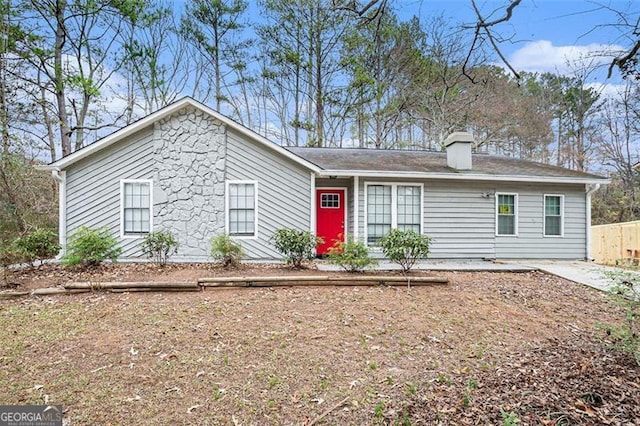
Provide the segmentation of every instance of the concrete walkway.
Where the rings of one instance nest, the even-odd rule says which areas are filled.
[[[633,278],[635,283],[640,283],[640,272],[609,266],[602,265],[591,262],[581,261],[564,261],[542,260],[528,260],[524,261],[516,261],[515,263],[525,265],[585,285],[595,288],[602,291],[608,291],[616,284],[610,274],[618,275],[627,273]]]
[[[525,272],[538,270],[564,278],[605,292],[614,285],[614,281],[607,276],[607,272],[626,272],[622,269],[583,261],[561,261],[532,259],[528,260],[486,261],[476,260],[427,260],[418,262],[413,268],[417,270],[448,271],[464,271]],[[399,265],[386,261],[381,261],[375,269],[380,270],[399,270]],[[328,271],[340,270],[340,267],[321,261],[317,263],[318,269]],[[638,278],[636,282],[640,282],[640,272],[628,271]]]

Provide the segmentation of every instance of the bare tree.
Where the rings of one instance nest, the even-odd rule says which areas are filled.
[[[247,7],[246,0],[196,0],[187,5],[184,16],[182,17],[181,32],[197,49],[202,57],[206,62],[211,74],[210,83],[214,89],[214,106],[219,112],[223,102],[228,102],[230,96],[229,91],[229,76],[233,74],[233,63],[229,61],[231,51],[237,53],[243,49],[243,44],[235,41],[243,27],[241,19]]]
[[[123,63],[118,43],[123,23],[126,19],[136,20],[140,4],[134,0],[118,2],[115,6],[112,2],[49,0],[22,0],[14,7],[20,12],[25,31],[31,35],[16,42],[16,53],[32,68],[28,73],[12,76],[42,90],[35,92],[42,108],[52,106],[53,110],[45,116],[56,116],[49,123],[57,123],[60,138],[46,137],[49,141],[55,139],[59,141],[62,155],[66,155],[84,146],[86,133],[115,125],[124,114],[119,111],[109,123],[103,114],[99,122],[89,126],[88,119],[91,114],[98,114],[97,110],[93,109],[101,98],[101,92]],[[54,126],[47,126],[47,131],[51,131]]]

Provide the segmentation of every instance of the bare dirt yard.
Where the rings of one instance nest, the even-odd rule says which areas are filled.
[[[462,424],[600,425],[640,425],[640,369],[630,357],[616,352],[597,323],[619,323],[622,313],[602,293],[543,273],[445,273],[451,284],[412,288],[400,287],[296,287],[209,289],[190,293],[94,293],[0,301],[0,404],[62,404],[68,424],[168,425],[385,424],[413,425]],[[225,271],[206,265],[106,265],[96,273],[72,272],[58,266],[47,266],[35,271],[22,271],[11,278],[22,290],[86,280],[159,280],[192,281],[200,277],[230,275]],[[292,271],[282,266],[246,266],[234,275],[310,275],[318,271]]]

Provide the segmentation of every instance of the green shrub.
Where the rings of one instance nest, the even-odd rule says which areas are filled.
[[[362,272],[365,268],[377,265],[377,261],[371,258],[368,247],[364,243],[349,236],[346,242],[338,241],[328,250],[328,259],[331,264],[337,265],[348,272]]]
[[[418,259],[424,259],[428,257],[431,239],[428,237],[412,230],[405,230],[391,229],[389,233],[380,239],[380,245],[386,258],[393,262],[398,264],[402,269],[403,273],[407,273],[415,264]]]
[[[172,233],[168,231],[158,231],[149,233],[144,239],[142,243],[142,252],[156,263],[165,264],[168,258],[174,254],[176,254],[178,250],[179,244]]]
[[[116,261],[121,252],[117,239],[110,234],[107,228],[100,228],[94,229],[83,226],[71,235],[67,248],[67,252],[62,259],[63,263],[67,265],[83,265],[89,267],[95,267],[104,261],[108,259],[114,262]]]
[[[598,324],[599,328],[604,329],[607,333],[614,341],[617,349],[633,357],[640,367],[640,278],[638,274],[632,271],[606,273],[607,277],[613,280],[615,284],[608,292],[617,305],[623,309],[624,317],[619,325]]]
[[[240,265],[243,255],[243,250],[241,245],[233,240],[228,235],[222,234],[211,238],[211,257],[226,268],[233,267],[237,267]]]
[[[287,228],[277,229],[273,237],[275,248],[283,255],[286,262],[296,268],[301,268],[303,262],[314,258],[316,246],[323,242],[322,238],[317,237],[308,231],[298,231],[294,229]]]
[[[57,235],[53,230],[45,228],[41,228],[23,236],[18,238],[14,241],[15,247],[23,254],[23,261],[27,262],[32,265],[37,260],[41,260],[55,257],[60,252],[60,246],[57,241]]]

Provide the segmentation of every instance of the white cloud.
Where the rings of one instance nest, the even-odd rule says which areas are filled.
[[[603,65],[610,63],[613,57],[622,50],[622,46],[594,43],[582,45],[555,46],[551,41],[545,40],[540,40],[527,43],[521,48],[517,50],[509,56],[509,62],[516,70],[532,72],[550,72],[562,74],[570,74],[575,67],[575,64],[586,61],[596,64]]]

